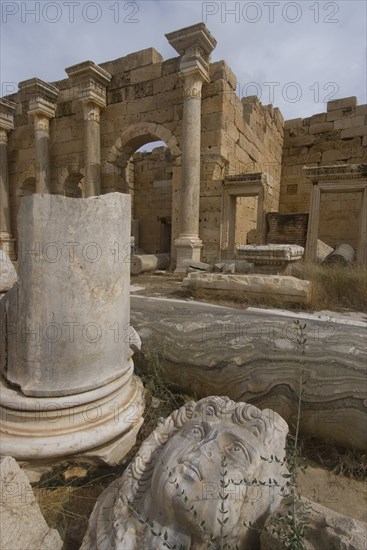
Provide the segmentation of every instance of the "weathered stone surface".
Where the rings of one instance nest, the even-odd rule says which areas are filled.
[[[168,254],[155,254],[138,255],[136,254],[131,257],[130,270],[132,275],[136,275],[145,272],[154,271],[162,269],[168,269],[170,262],[170,258]]]
[[[6,253],[0,250],[0,293],[8,291],[15,283],[17,280],[17,275],[14,267],[11,261]]]
[[[23,198],[19,218],[19,291],[17,329],[12,340],[12,350],[7,367],[7,377],[9,381],[19,386],[26,395],[59,395],[75,394],[97,388],[120,377],[128,368],[121,358],[130,356],[128,339],[122,335],[129,323],[129,264],[125,259],[125,246],[130,247],[130,197],[119,192],[95,198],[85,199],[73,199],[55,195],[35,195]],[[103,371],[100,363],[103,356]]]
[[[334,250],[334,249],[319,239],[317,241],[317,260],[321,262],[327,258]]]
[[[304,252],[304,248],[298,245],[276,244],[268,244],[266,245],[238,245],[237,248],[238,254],[243,258],[256,264],[269,265],[280,262],[287,262],[300,260],[303,256]]]
[[[139,342],[130,329],[130,276],[126,253],[130,246],[130,197],[119,193],[87,199],[72,199],[57,195],[33,195],[22,200],[19,229],[19,282],[0,301],[1,354],[0,361],[2,376],[0,380],[1,452],[32,464],[67,456],[69,460],[81,456],[115,465],[127,454],[135,442],[137,431],[141,425],[144,406],[144,392],[140,380],[134,377],[131,344]]]
[[[352,518],[335,512],[328,508],[302,497],[300,505],[307,505],[310,511],[308,518],[308,525],[304,536],[305,550],[333,549],[354,550],[362,550],[365,548],[367,533],[367,523]],[[283,550],[284,546],[283,540],[277,535],[265,531],[261,535],[261,550]],[[276,520],[276,515],[278,512],[286,514],[287,510],[283,504],[275,513],[268,517],[265,523],[265,529],[271,531],[277,525]]]
[[[2,487],[0,505],[0,546],[2,550],[36,550],[61,550],[63,543],[59,534],[55,529],[50,529],[43,517],[32,490],[29,480],[12,457],[7,456],[0,458],[0,482]]]
[[[205,262],[195,261],[191,259],[187,259],[182,261],[182,266],[187,269],[185,270],[190,273],[193,272],[204,272],[209,271],[211,270],[211,266]]]
[[[157,354],[168,379],[185,390],[189,395],[193,393],[201,397],[213,394],[224,394],[235,400],[249,402],[261,407],[272,408],[291,423],[295,418],[301,365],[294,321],[298,320],[306,326],[306,342],[303,355],[304,381],[302,404],[301,427],[304,432],[349,448],[366,449],[367,423],[367,393],[365,373],[366,357],[366,323],[348,318],[332,316],[328,314],[302,314],[250,308],[246,310],[214,306],[191,301],[167,300],[131,296],[131,320],[142,340],[144,354]]]
[[[197,402],[190,402],[161,421],[156,429],[142,445],[136,457],[121,477],[102,493],[95,506],[81,550],[108,550],[119,547],[131,550],[146,548],[162,549],[174,545],[188,549],[206,548],[209,537],[214,536],[219,545],[221,532],[219,521],[224,517],[220,510],[225,498],[225,512],[224,533],[226,542],[230,548],[253,548],[259,544],[259,534],[243,524],[250,522],[262,525],[266,517],[279,505],[281,498],[280,489],[271,490],[271,499],[267,488],[259,493],[255,488],[256,498],[251,498],[254,489],[250,484],[256,479],[266,484],[270,477],[282,485],[285,466],[260,458],[274,455],[283,458],[288,425],[280,416],[271,410],[261,410],[245,403],[235,403],[227,397],[212,396]],[[150,526],[146,523],[148,518],[154,525],[155,533],[162,533],[162,537],[152,534]],[[225,487],[220,486],[221,474],[225,479]],[[196,512],[190,511],[191,505]]]
[[[350,245],[346,244],[341,244],[331,253],[325,258],[324,263],[326,265],[337,265],[346,266],[350,265],[353,261],[354,257],[354,249]]]
[[[310,299],[311,285],[309,281],[301,280],[294,277],[286,276],[253,274],[249,275],[235,274],[208,273],[189,273],[182,283],[186,287],[194,284],[197,288],[201,288],[234,291],[242,291],[251,296],[255,296],[270,295],[281,300],[288,302],[306,302]],[[230,264],[234,268],[234,264]]]

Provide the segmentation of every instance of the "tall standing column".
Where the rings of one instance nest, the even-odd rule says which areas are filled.
[[[87,61],[66,69],[67,74],[75,83],[79,90],[79,97],[83,106],[84,130],[84,141],[85,187],[86,197],[97,196],[101,194],[101,161],[100,138],[100,113],[102,108],[106,107],[106,88],[112,77],[109,73],[91,61]]]
[[[13,260],[15,259],[14,246],[14,239],[12,238],[11,227],[10,204],[8,172],[8,158],[7,154],[8,132],[14,128],[14,118],[15,104],[3,98],[0,98],[0,248]]]
[[[181,56],[180,71],[183,81],[184,99],[183,99],[182,157],[181,207],[180,212],[180,233],[175,242],[177,253],[177,261],[176,272],[185,272],[184,259],[200,260],[202,242],[199,236],[200,188],[201,122],[201,94],[203,82],[209,82],[209,56],[217,44],[204,24],[200,23],[196,25],[182,29],[166,35],[169,42],[172,46]]]
[[[50,159],[50,119],[54,118],[56,110],[56,102],[59,92],[55,87],[36,78],[20,83],[19,87],[21,91],[29,101],[28,115],[33,118],[35,135],[35,161],[36,193],[50,194],[50,170],[51,166]]]

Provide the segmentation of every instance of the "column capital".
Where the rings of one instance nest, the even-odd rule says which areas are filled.
[[[83,110],[83,117],[85,121],[93,121],[99,123],[100,123],[100,105],[97,104],[92,101],[84,101],[82,102]]]
[[[181,61],[180,68],[183,72],[186,68],[190,68],[193,63],[197,63],[201,66],[201,70],[208,76],[209,72],[209,65],[210,55],[216,46],[217,43],[215,39],[211,34],[204,23],[200,23],[173,32],[165,35],[170,45],[181,55]]]
[[[84,103],[93,103],[102,108],[106,107],[106,89],[112,77],[106,70],[91,61],[86,61],[65,69],[66,72],[69,78],[73,80],[76,86],[79,86],[79,99]]]
[[[59,91],[56,87],[37,78],[33,78],[18,84],[22,95],[22,101],[27,100],[29,101],[28,115],[31,116],[37,115],[44,118],[50,119],[55,116],[57,99],[59,95]]]
[[[0,130],[7,132],[14,128],[14,115],[16,104],[4,98],[0,98]]]

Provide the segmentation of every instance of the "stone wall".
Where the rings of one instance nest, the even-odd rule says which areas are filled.
[[[215,250],[226,250],[226,243],[221,243],[220,228],[222,212],[222,191],[224,176],[243,173],[266,172],[271,176],[270,184],[265,191],[265,203],[268,211],[278,211],[283,133],[283,118],[279,110],[271,105],[263,106],[256,97],[239,98],[236,94],[237,79],[224,60],[211,64],[210,73],[212,82],[203,87],[201,148],[202,168],[200,217],[200,236],[203,241],[203,257]],[[247,233],[256,227],[256,198],[247,197],[243,199],[237,199],[236,226],[236,236],[242,243],[246,241]]]
[[[303,119],[301,118],[285,121],[279,212],[284,213],[309,212],[311,184],[306,178],[303,172],[303,166],[316,166],[367,162],[367,135],[366,131],[367,117],[367,105],[357,105],[356,97],[351,97],[327,102],[327,112],[314,115]],[[325,194],[321,195],[319,238],[331,246],[335,246],[341,243],[347,243],[356,248],[359,229],[359,220],[361,208],[361,197],[359,193],[343,193],[339,194]]]
[[[139,238],[138,249],[146,253],[170,252],[170,239],[172,200],[172,162],[169,149],[164,147],[159,147],[150,152],[138,152],[133,155],[134,173],[134,219],[139,222]]]
[[[282,214],[269,212],[266,216],[267,230],[266,240],[268,244],[295,244],[304,247],[306,246],[307,231],[308,223],[308,213],[298,214]]]

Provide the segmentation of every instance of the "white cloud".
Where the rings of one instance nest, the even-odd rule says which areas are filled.
[[[273,1],[209,2],[160,0],[141,1],[109,0],[96,1],[82,0],[33,1],[2,0],[1,73],[3,94],[16,88],[18,82],[36,76],[49,81],[65,78],[64,68],[87,59],[100,63],[148,47],[155,47],[166,59],[176,55],[164,37],[165,33],[204,20],[218,42],[212,60],[225,59],[238,78],[238,91],[255,92],[246,85],[250,82],[257,82],[262,93],[261,101],[266,104],[272,102],[280,108],[285,118],[307,116],[325,110],[324,100],[333,93],[335,98],[357,95],[360,104],[366,102],[366,2],[353,0],[332,2],[300,0],[294,2],[283,0]],[[291,100],[298,93],[298,102],[287,101],[285,96],[287,92]],[[279,83],[273,85],[274,97],[270,94],[271,86],[266,82]],[[270,22],[270,15],[274,8],[274,22]],[[291,86],[292,81],[299,87]]]

